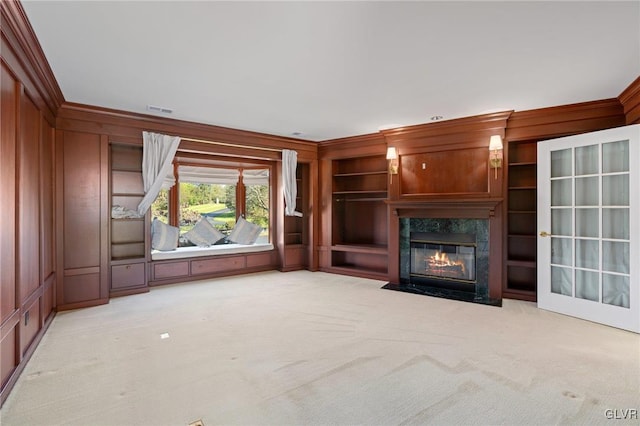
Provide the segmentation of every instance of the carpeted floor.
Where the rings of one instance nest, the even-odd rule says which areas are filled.
[[[107,305],[58,314],[0,412],[1,425],[186,425],[199,419],[206,425],[367,425],[602,424],[615,415],[617,424],[639,424],[631,409],[640,410],[640,335],[540,310],[533,303],[505,300],[502,308],[435,298],[380,289],[384,282],[330,274],[303,271],[290,273],[268,272],[151,289],[150,293],[114,299]]]

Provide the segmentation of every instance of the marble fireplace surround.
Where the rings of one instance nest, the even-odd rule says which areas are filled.
[[[445,222],[450,225],[457,226],[467,222],[456,219],[479,219],[478,224],[487,223],[481,220],[488,221],[488,234],[483,239],[488,239],[488,274],[479,295],[481,300],[475,300],[479,303],[495,305],[500,305],[502,297],[502,245],[502,199],[494,198],[469,198],[443,198],[424,200],[417,200],[387,201],[389,209],[389,253],[397,253],[389,258],[389,277],[390,281],[387,288],[396,289],[406,289],[406,266],[401,263],[402,251],[408,251],[408,227],[410,222],[421,226],[421,221],[415,219],[454,219]]]

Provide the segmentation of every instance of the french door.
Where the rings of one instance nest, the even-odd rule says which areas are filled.
[[[538,142],[538,266],[537,301],[540,308],[640,333],[640,221],[640,211],[640,124],[601,131]]]

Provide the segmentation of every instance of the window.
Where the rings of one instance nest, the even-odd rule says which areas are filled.
[[[156,199],[151,206],[152,213],[152,217],[157,218],[163,222],[169,224],[169,189],[161,189],[161,190]]]
[[[188,231],[202,218],[206,218],[218,229],[228,234],[235,226],[236,218],[242,214],[248,221],[263,227],[257,242],[269,242],[270,218],[270,168],[262,165],[255,168],[194,165],[179,164],[177,171],[177,184],[169,191],[163,190],[152,205],[152,215],[165,222],[180,227],[181,233]],[[176,218],[170,218],[170,214],[176,214]],[[176,206],[171,206],[172,201]]]
[[[270,221],[269,208],[270,204],[269,189],[269,169],[254,169],[252,170],[243,170],[243,181],[245,188],[245,219],[250,222],[261,226],[263,230],[258,239],[258,242],[269,242],[269,225]]]
[[[236,190],[240,174],[239,169],[180,165],[178,169],[179,194],[178,199],[179,206],[178,213],[178,222],[181,232],[189,231],[203,216],[208,219],[214,226],[224,232],[232,230],[236,220]]]

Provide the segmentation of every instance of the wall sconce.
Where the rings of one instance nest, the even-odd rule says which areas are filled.
[[[490,167],[494,169],[495,173],[495,179],[497,179],[497,169],[502,167],[502,155],[503,145],[501,136],[497,135],[492,135],[490,139],[489,149],[490,153],[490,157],[489,162]]]
[[[389,160],[389,174],[391,175],[398,174],[398,160],[397,152],[395,147],[389,147],[387,148],[386,159]]]

